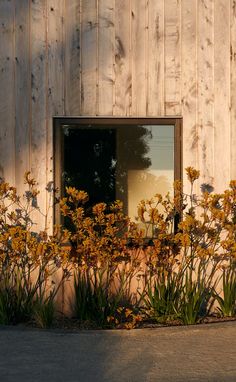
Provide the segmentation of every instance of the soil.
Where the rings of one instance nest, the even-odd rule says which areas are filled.
[[[145,329],[175,326],[185,326],[181,320],[175,319],[164,321],[148,318],[150,319],[145,318],[134,325],[129,325],[128,322],[125,322],[112,327],[108,325],[105,327],[98,326],[96,322],[90,321],[82,321],[78,319],[74,318],[70,318],[65,316],[58,316],[55,320],[52,326],[43,329],[53,329],[59,330],[69,331],[96,330],[108,330],[115,329],[113,330],[126,329]],[[196,325],[200,325],[215,324],[219,323],[236,321],[236,317],[221,317],[215,314],[212,314],[197,322]],[[22,327],[27,329],[34,328],[42,329],[35,321],[28,321],[30,322],[25,322],[14,325],[7,325],[13,327]],[[2,328],[5,325],[1,325]]]
[[[99,327],[95,322],[87,321],[81,321],[75,318],[62,317],[64,318],[57,318],[53,326],[49,329],[58,329],[71,331],[92,330],[101,330],[106,329],[108,330],[113,329],[117,330],[122,329],[128,329],[125,324],[121,324],[111,328],[112,327],[103,328],[105,327]],[[180,326],[185,326],[180,320],[171,320],[167,322],[158,322],[157,320],[149,319],[145,319],[137,324],[134,328],[133,326],[132,329],[157,328],[161,327]],[[236,321],[236,317],[221,317],[214,315],[205,318],[197,323],[197,325],[203,325],[215,323],[219,323],[232,321]],[[36,328],[39,328],[35,322],[29,322],[24,326]]]

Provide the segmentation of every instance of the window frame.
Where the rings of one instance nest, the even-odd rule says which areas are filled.
[[[62,191],[63,189],[63,184],[61,175],[64,161],[63,150],[63,140],[62,125],[86,125],[90,124],[103,125],[119,125],[123,124],[130,125],[174,125],[174,180],[178,180],[182,181],[182,162],[183,164],[182,155],[182,117],[178,116],[168,117],[127,117],[105,116],[55,116],[53,119],[53,170],[54,178],[54,199],[63,197]],[[53,224],[61,224],[62,222],[60,211],[58,203],[54,203],[53,218]]]

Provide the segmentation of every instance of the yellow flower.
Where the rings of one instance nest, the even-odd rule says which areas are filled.
[[[99,215],[103,213],[104,212],[105,212],[107,206],[106,203],[99,203],[95,205],[94,205],[92,209],[93,210],[93,214],[95,215]]]
[[[230,188],[234,190],[236,190],[236,180],[231,180],[229,186],[230,184]]]
[[[188,179],[192,185],[194,182],[194,181],[198,179],[200,175],[200,171],[197,170],[192,167],[188,167],[185,169],[187,174]]]
[[[25,182],[23,183],[30,185],[28,186],[32,186],[36,185],[36,183],[35,179],[30,176],[32,174],[30,173],[32,172],[28,171],[26,172],[25,172],[24,176]]]
[[[66,187],[66,191],[67,195],[71,198],[69,198],[71,202],[76,201],[81,202],[83,204],[87,202],[89,198],[87,192],[79,190],[78,190],[74,187]]]
[[[70,212],[70,208],[69,207],[66,203],[65,198],[64,199],[60,201],[60,209],[63,216],[67,216]]]
[[[132,314],[132,310],[128,308],[126,308],[125,311],[125,317],[127,318]]]
[[[141,201],[138,207],[138,215],[139,219],[143,222],[145,222],[145,220],[144,215],[146,211],[145,202],[143,201]]]

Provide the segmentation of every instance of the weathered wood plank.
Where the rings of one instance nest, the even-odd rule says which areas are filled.
[[[164,7],[165,17],[165,46],[164,50],[165,58],[165,70],[164,74],[165,88],[165,115],[181,115],[181,83],[180,74],[181,70],[180,57],[180,2],[179,0],[164,0],[165,9]]]
[[[31,105],[31,150],[30,154],[31,160],[31,168],[33,176],[36,178],[40,192],[38,196],[38,205],[44,215],[46,213],[47,203],[47,195],[45,190],[47,179],[46,175],[47,163],[47,80],[48,76],[47,67],[47,36],[46,32],[47,28],[47,15],[46,0],[34,0],[31,4],[31,66],[31,83],[32,91],[31,95],[32,99]],[[43,215],[37,214],[37,226],[34,228],[38,230],[45,228],[45,219]]]
[[[214,104],[214,46],[213,44],[214,40],[213,8],[214,4],[213,0],[206,1],[204,0],[198,0],[198,58],[198,138],[199,169],[201,173],[200,182],[212,184],[214,175]]]
[[[64,0],[47,0],[47,39],[48,55],[47,59],[48,71],[48,79],[47,90],[48,94],[47,103],[47,127],[46,143],[47,157],[46,180],[47,185],[53,181],[53,145],[52,122],[52,116],[64,115],[64,36]],[[47,211],[48,219],[47,223],[51,227],[52,219],[52,202],[53,204],[52,196],[52,192],[48,192],[47,197]]]
[[[48,113],[49,117],[64,114],[64,30],[63,26],[64,24],[63,20],[64,14],[64,0],[47,0],[48,15],[47,20],[48,20],[47,35],[48,59]]]
[[[230,24],[231,30],[230,36],[231,40],[231,45],[230,50],[231,54],[230,79],[231,85],[230,89],[231,93],[231,108],[230,115],[231,135],[230,140],[231,138],[231,158],[230,162],[231,164],[231,168],[230,179],[236,179],[236,122],[236,0],[231,0],[230,7],[231,16],[231,20]]]
[[[81,15],[82,24],[81,28],[82,32],[81,43],[81,66],[82,70],[81,77],[81,111],[83,115],[96,115],[98,112],[98,45],[97,32],[98,28],[97,11],[97,0],[82,0]]]
[[[15,146],[16,150],[15,154],[16,158],[16,184],[18,192],[21,194],[25,191],[24,178],[24,173],[30,169],[30,165],[29,161],[30,157],[29,149],[30,143],[30,113],[31,95],[30,72],[30,50],[29,41],[30,37],[29,22],[29,0],[15,1],[15,108],[16,112],[15,129]]]
[[[149,0],[148,7],[148,18],[149,22],[148,25],[148,61],[148,82],[147,105],[147,115],[152,116],[164,116],[164,0],[157,1],[155,0]]]
[[[114,22],[115,0],[100,0],[98,3],[98,23],[99,27],[98,32],[98,99],[98,111],[99,115],[113,115],[113,99],[114,77],[114,47],[115,35]]]
[[[14,83],[14,63],[15,59],[14,54],[14,1],[2,0],[0,3],[0,176],[5,178],[10,184],[15,185],[15,142],[14,138],[15,134],[14,121],[15,117],[14,92],[15,94]]]
[[[81,64],[80,60],[81,50],[80,43],[81,45],[81,37],[80,8],[81,0],[71,0],[66,2],[65,13],[65,114],[73,116],[74,115],[80,115],[81,111],[81,80],[80,76],[81,68]]]
[[[148,4],[147,0],[139,0],[138,2],[135,0],[131,0],[131,35],[132,57],[132,64],[131,68],[132,72],[132,107],[131,111],[132,115],[137,116],[145,116],[147,112],[147,64],[148,56],[147,47],[148,25]]]
[[[216,0],[214,4],[214,152],[214,171],[215,177],[214,184],[217,192],[221,192],[228,186],[230,178],[230,111],[229,113],[230,105],[230,2],[222,0]]]
[[[129,116],[131,111],[131,85],[132,87],[131,71],[130,38],[130,0],[116,0],[115,5],[115,88],[114,103],[113,114],[119,116]]]
[[[197,17],[197,0],[182,0],[181,9],[181,17],[182,23],[181,34],[182,38],[181,45],[181,61],[182,65],[181,70],[181,84],[182,104],[183,126],[183,151],[184,155],[183,160],[183,168],[189,166],[198,167],[197,158],[198,142],[197,119],[197,49],[196,45],[197,33],[196,27]],[[184,185],[189,184],[185,180],[185,170],[184,173]],[[189,190],[185,189],[187,193]]]

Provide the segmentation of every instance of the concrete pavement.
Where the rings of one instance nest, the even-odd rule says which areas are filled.
[[[0,382],[37,382],[41,381],[56,382],[119,382],[144,382],[148,381],[167,382],[171,381],[178,382],[206,382],[236,382],[236,322],[229,322],[196,326],[130,330],[92,331],[70,332],[55,330],[42,330],[5,327],[0,327]]]

